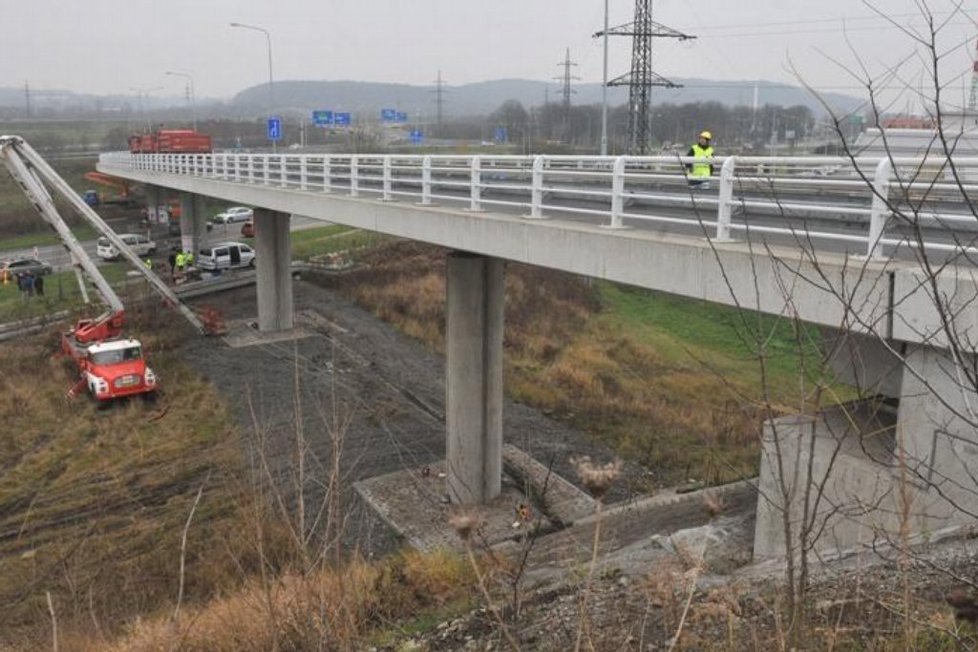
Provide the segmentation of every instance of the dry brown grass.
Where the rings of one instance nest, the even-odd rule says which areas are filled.
[[[340,570],[324,569],[306,575],[288,572],[268,581],[255,578],[230,595],[217,598],[202,606],[185,610],[175,619],[164,617],[131,625],[122,637],[110,645],[91,639],[77,641],[79,652],[141,652],[179,649],[188,652],[263,652],[274,649],[345,650],[365,648],[374,629],[388,625],[395,620],[413,616],[423,609],[434,608],[465,598],[475,585],[463,559],[456,554],[444,552],[425,555],[406,553],[380,563],[367,563],[360,559],[353,560]]]
[[[197,600],[234,585],[238,568],[256,567],[240,535],[238,513],[244,495],[235,478],[240,477],[241,459],[228,413],[214,389],[182,363],[172,351],[174,332],[155,334],[136,325],[165,389],[159,401],[149,405],[137,399],[102,411],[85,397],[69,402],[63,396],[77,374],[71,362],[52,356],[56,334],[0,346],[0,603],[0,646],[17,644],[28,650],[49,635],[46,594],[50,592],[65,641],[77,633],[111,633],[120,623],[176,597],[181,531],[196,492],[205,486],[187,544],[187,599]]]

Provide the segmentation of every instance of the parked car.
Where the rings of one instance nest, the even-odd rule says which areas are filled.
[[[241,233],[242,237],[251,238],[255,237],[254,225],[254,221],[249,221],[242,225],[241,229]]]
[[[141,257],[151,255],[155,253],[157,248],[156,243],[144,235],[127,233],[118,235],[122,240],[136,255]],[[120,253],[112,243],[107,238],[103,237],[98,239],[96,252],[98,256],[106,260],[114,260],[119,258]]]
[[[255,252],[253,248],[243,243],[235,242],[222,242],[200,249],[194,264],[201,270],[220,270],[249,267],[255,265]]]
[[[236,222],[245,222],[253,219],[253,209],[241,206],[237,206],[229,208],[223,212],[216,215],[213,219],[213,223],[228,224]]]
[[[52,265],[34,258],[17,258],[0,261],[0,276],[6,274],[12,277],[19,273],[30,272],[36,275],[46,275],[52,273]]]

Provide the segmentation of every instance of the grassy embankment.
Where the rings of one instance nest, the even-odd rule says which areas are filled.
[[[231,417],[213,388],[179,360],[173,330],[150,326],[154,310],[129,309],[128,315],[133,331],[139,333],[164,386],[159,400],[151,405],[137,399],[103,411],[86,398],[67,401],[64,393],[78,375],[73,363],[52,354],[57,348],[55,332],[0,346],[0,511],[0,643],[0,647],[16,642],[28,649],[50,625],[49,595],[68,648],[73,632],[111,633],[124,621],[159,607],[177,595],[181,532],[198,490],[204,488],[187,544],[186,600],[198,599],[233,583],[238,563],[253,567],[240,540],[241,491],[235,484],[243,464],[230,427]]]

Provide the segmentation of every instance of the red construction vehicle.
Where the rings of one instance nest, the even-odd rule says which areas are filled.
[[[12,176],[47,223],[56,231],[72,257],[82,296],[87,301],[87,293],[83,273],[90,279],[106,304],[106,310],[98,317],[79,320],[72,329],[62,334],[62,351],[75,360],[80,372],[79,381],[68,391],[71,397],[86,388],[96,400],[105,401],[130,395],[152,393],[157,389],[158,379],[143,357],[140,341],[123,336],[125,313],[122,302],[72,233],[58,212],[48,188],[54,190],[113,245],[149,282],[164,298],[168,304],[177,308],[201,332],[205,332],[205,327],[193,312],[183,305],[169,287],[148,270],[131,249],[23,139],[15,136],[0,136],[0,156]]]
[[[162,129],[152,133],[132,136],[128,139],[129,151],[134,154],[149,153],[210,153],[212,149],[212,140],[209,135],[201,134],[193,130],[166,130]]]

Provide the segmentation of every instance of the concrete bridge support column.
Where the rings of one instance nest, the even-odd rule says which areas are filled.
[[[191,193],[181,192],[180,197],[181,214],[180,218],[181,236],[181,249],[192,252],[196,256],[202,244],[205,231],[204,200],[202,196]]]
[[[160,187],[148,184],[146,184],[144,189],[146,202],[147,218],[151,224],[155,224],[162,223],[162,217],[158,214],[159,208],[164,202],[164,193]]]
[[[291,270],[291,248],[290,215],[263,209],[255,209],[254,214],[257,283],[258,323],[260,332],[270,332],[288,330],[293,327],[293,313],[294,309]]]
[[[504,262],[499,259],[454,251],[447,257],[446,353],[447,487],[450,501],[461,504],[484,503],[499,495],[501,488],[502,460],[502,353],[504,318]]]

